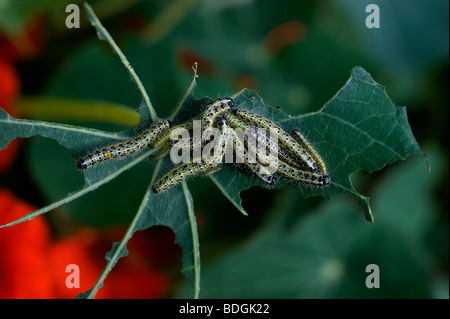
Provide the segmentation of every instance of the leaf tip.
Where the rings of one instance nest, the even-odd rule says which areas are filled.
[[[357,197],[360,205],[363,209],[365,213],[365,216],[366,220],[372,223],[374,222],[374,216],[373,216],[369,201],[369,197],[368,197],[360,195]]]

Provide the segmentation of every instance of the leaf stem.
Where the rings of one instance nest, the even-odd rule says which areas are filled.
[[[186,182],[184,179],[181,184],[183,192],[186,202],[191,230],[193,245],[194,267],[194,298],[197,299],[199,298],[200,286],[200,256],[198,236],[197,229],[196,220],[194,212],[193,201]]]
[[[91,6],[85,1],[84,6],[88,13],[88,17],[91,23],[95,28],[97,30],[97,34],[100,39],[108,42],[112,48],[114,52],[118,55],[121,61],[127,69],[134,80],[147,106],[152,122],[155,123],[159,120],[157,115],[153,107],[149,97],[140,79],[137,75],[130,63],[126,57],[117,45],[109,33],[104,27],[99,20],[95,14]]]
[[[194,72],[194,74],[185,91],[182,97],[178,103],[176,107],[170,116],[169,119],[173,120],[176,115],[177,115],[181,108],[183,106],[189,95],[191,95],[196,86],[196,78],[198,77],[197,72],[198,63],[196,62],[192,65],[192,69]]]
[[[105,267],[96,283],[87,293],[86,298],[90,299],[94,298],[97,291],[102,286],[105,279],[117,262],[122,256],[122,252],[126,247],[127,243],[134,233],[136,229],[136,225],[145,209],[150,192],[152,192],[152,183],[151,182],[144,196],[140,206],[133,220],[130,224],[127,230],[119,244],[115,248],[114,253],[110,256],[108,261]]]

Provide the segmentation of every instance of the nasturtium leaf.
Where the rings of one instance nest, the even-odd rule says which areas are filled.
[[[349,193],[355,195],[364,210],[367,220],[373,221],[373,218],[368,197],[362,195],[355,190],[350,180],[352,173],[362,170],[369,172],[378,170],[389,164],[413,154],[420,154],[421,150],[412,133],[407,118],[405,107],[396,106],[386,93],[384,87],[374,81],[370,75],[362,67],[355,67],[352,71],[350,79],[325,106],[317,112],[294,116],[288,115],[276,108],[266,106],[261,98],[254,92],[250,90],[243,90],[234,97],[237,107],[245,108],[264,116],[276,123],[287,132],[295,129],[299,129],[324,159],[331,179],[331,184],[323,187],[314,187],[291,183],[280,179],[274,186],[266,186],[252,178],[228,168],[210,176],[216,184],[241,212],[245,213],[239,196],[240,192],[252,186],[257,185],[270,188],[285,186],[291,189],[300,191],[304,197],[319,195],[330,198],[338,194]]]

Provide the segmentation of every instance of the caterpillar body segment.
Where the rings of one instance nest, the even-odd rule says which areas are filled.
[[[304,163],[300,162],[295,158],[294,158],[286,151],[278,145],[278,140],[273,136],[277,133],[273,130],[272,130],[269,135],[265,134],[259,134],[257,129],[236,116],[233,113],[229,112],[223,115],[229,123],[230,126],[234,128],[239,128],[248,133],[249,134],[253,134],[256,139],[257,143],[262,145],[266,144],[266,151],[270,154],[278,154],[278,160],[282,161],[294,167],[297,167],[303,169],[307,166]]]
[[[264,128],[272,130],[278,134],[278,138],[279,146],[285,150],[291,157],[295,158],[299,161],[304,165],[312,172],[317,172],[319,169],[318,165],[313,158],[306,149],[301,146],[293,137],[283,130],[273,122],[260,115],[244,109],[236,109],[234,113],[237,117],[248,123],[252,125],[260,128]]]
[[[119,159],[130,155],[139,151],[148,146],[153,147],[153,144],[160,134],[161,134],[172,126],[170,121],[162,121],[152,125],[147,129],[137,136],[129,140],[98,149],[75,162],[79,170],[83,170],[107,160],[114,159]]]
[[[295,182],[318,186],[325,186],[329,184],[330,180],[329,176],[325,174],[319,173],[315,173],[308,171],[299,169],[291,166],[280,161],[277,171],[279,174],[290,180]]]
[[[193,123],[191,122],[187,122],[189,123],[184,123],[179,125],[173,126],[169,129],[163,132],[160,137],[155,140],[153,144],[153,148],[156,148],[166,143],[170,146],[174,144],[174,140],[171,139],[171,136],[177,136],[177,134],[181,134],[187,131],[190,135],[191,134],[193,127]]]
[[[216,168],[218,164],[213,162],[208,164],[204,163],[185,163],[173,169],[166,174],[156,182],[153,186],[153,191],[156,193],[160,193],[164,192],[178,184],[183,180],[190,177],[200,174],[204,174]]]
[[[216,119],[224,112],[230,109],[235,107],[235,104],[232,98],[221,98],[214,101],[207,105],[200,118],[202,127],[202,132],[208,129],[212,129],[215,125]]]
[[[320,171],[323,175],[328,175],[327,168],[322,158],[319,154],[311,145],[299,130],[295,129],[291,131],[291,135],[299,142],[302,147],[306,149],[309,154],[311,154],[312,157],[317,164]]]
[[[235,161],[236,164],[243,164],[241,168],[246,168],[257,178],[264,183],[269,185],[273,185],[276,183],[277,179],[266,167],[260,164],[249,156],[248,150],[245,146],[245,144],[241,137],[237,135],[236,131],[232,131],[233,137],[233,147],[235,155],[236,160]]]
[[[297,162],[292,158],[291,154],[281,148],[274,152],[269,152],[269,161],[276,166],[276,171],[284,177],[292,181],[311,185],[322,186],[329,184],[330,179],[326,172],[326,168],[324,171],[312,171],[299,166]],[[248,130],[251,134],[255,134],[258,143],[269,143],[266,136],[258,136],[257,130],[253,128],[232,114],[227,112],[224,116],[233,127],[239,126],[240,128]],[[301,134],[299,131],[291,133],[295,134],[295,138],[299,138],[301,143],[301,147],[305,147],[306,152],[310,153],[314,160],[316,160],[321,164],[317,164],[320,170],[324,166],[323,161],[316,151],[312,147]],[[246,145],[247,151],[251,151],[247,148],[256,147],[250,143]],[[270,156],[274,156],[275,153],[278,158],[270,158]],[[257,150],[253,148],[252,152],[257,152]]]

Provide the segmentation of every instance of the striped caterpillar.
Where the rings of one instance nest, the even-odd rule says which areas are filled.
[[[182,164],[176,167],[167,173],[153,184],[153,191],[156,193],[161,193],[178,184],[183,180],[195,175],[200,174],[204,176],[220,170],[220,167],[228,139],[228,127],[226,123],[223,119],[220,119],[218,126],[222,134],[220,136],[219,140],[214,143],[214,150],[213,155],[206,160],[204,156],[200,159],[196,159],[191,162]]]
[[[119,159],[130,155],[139,151],[148,146],[154,148],[160,134],[170,128],[172,122],[166,120],[154,124],[137,136],[129,140],[98,149],[78,160],[76,164],[79,170],[84,170],[99,163],[112,159]]]
[[[277,172],[284,177],[293,181],[312,185],[323,186],[329,184],[329,178],[327,174],[325,164],[318,154],[301,134],[298,130],[294,130],[295,138],[310,155],[314,161],[313,166],[317,166],[319,170],[307,170],[298,165],[289,155],[291,153],[277,152],[278,158],[270,158],[269,160],[273,161],[277,167]],[[231,113],[224,115],[232,126],[238,126],[243,129],[244,128],[250,132],[257,135],[256,139],[260,142],[266,143],[270,149],[272,146],[270,140],[263,136],[265,140],[261,141],[261,139],[256,130],[251,130],[252,127],[242,121]],[[274,123],[267,123],[270,121],[265,118],[268,128],[269,124],[273,128]],[[266,182],[264,178],[261,178],[256,174],[258,178],[270,185],[273,185],[269,182]],[[248,148],[252,146],[252,144],[248,144]],[[283,131],[282,130],[283,134],[288,134]],[[298,150],[294,152],[301,153]],[[263,166],[260,165],[260,171]],[[283,150],[281,147],[278,151]]]

